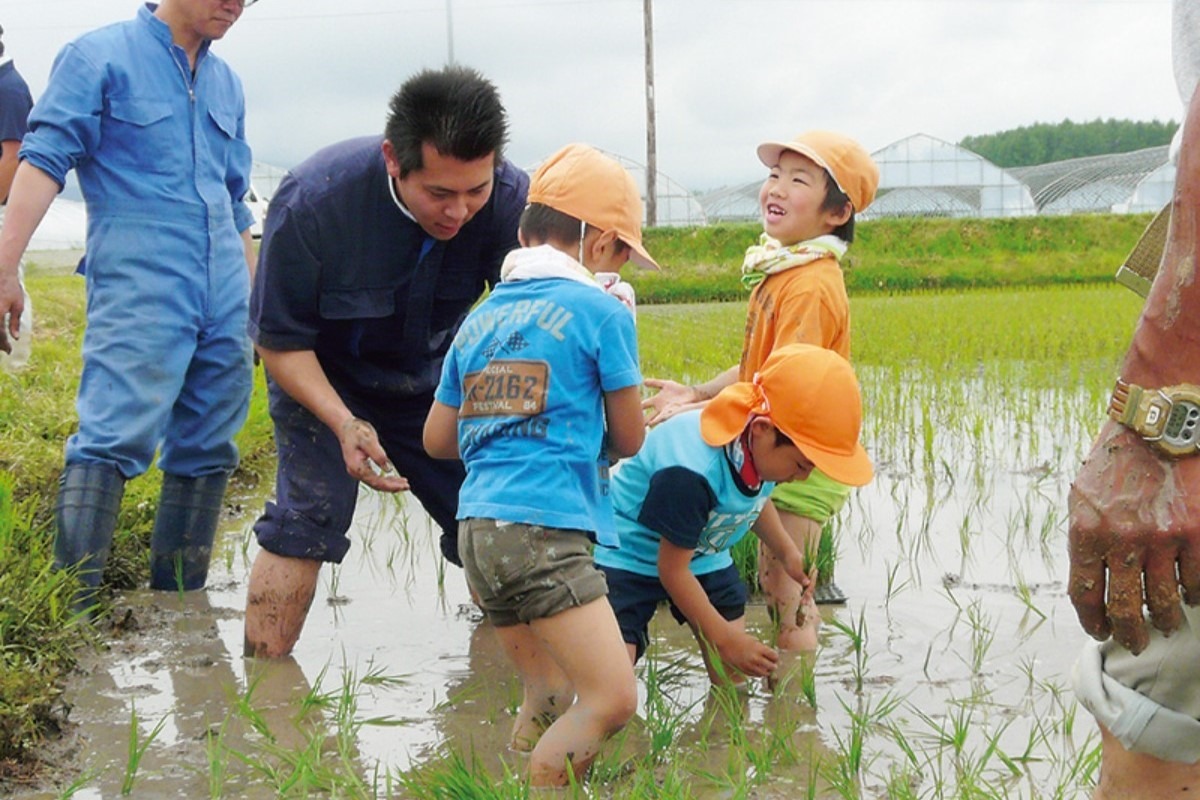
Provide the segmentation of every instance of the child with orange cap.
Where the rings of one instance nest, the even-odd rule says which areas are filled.
[[[729,385],[702,408],[679,413],[650,431],[639,454],[623,462],[611,480],[619,534],[619,547],[597,547],[595,557],[608,579],[609,595],[632,663],[638,660],[647,646],[648,625],[661,601],[668,601],[675,619],[689,624],[701,645],[710,677],[716,684],[725,676],[739,683],[743,676],[768,676],[779,662],[777,652],[745,631],[746,589],[729,551],[751,529],[805,593],[806,620],[801,630],[815,648],[817,616],[811,602],[814,575],[806,572],[806,560],[786,531],[770,498],[777,483],[806,480],[815,469],[848,486],[864,485],[872,479],[873,467],[859,442],[861,401],[857,380],[848,362],[835,352],[811,345],[791,344],[776,348],[750,380]]]
[[[879,180],[878,166],[858,143],[843,135],[826,131],[807,131],[788,141],[763,142],[756,152],[770,173],[760,189],[759,199],[764,231],[757,244],[748,248],[742,267],[742,282],[751,289],[741,363],[698,387],[648,378],[646,385],[661,390],[643,404],[651,411],[647,424],[653,425],[684,409],[700,406],[733,381],[750,379],[774,350],[788,343],[802,342],[830,349],[850,359],[850,308],[840,263],[854,237],[855,218],[873,201]],[[852,488],[817,469],[807,481],[781,486],[772,497],[791,538],[803,552],[816,554],[823,526],[844,504]],[[808,649],[809,640],[798,624],[802,588],[765,548],[760,547],[759,574],[770,608],[779,623],[778,645],[787,650]],[[817,601],[844,602],[844,597],[825,574]]]
[[[634,455],[645,437],[634,316],[597,281],[595,273],[616,273],[629,259],[647,268],[658,268],[641,242],[642,205],[635,181],[616,161],[587,146],[575,144],[551,156],[532,176],[527,207],[518,225],[521,248],[509,253],[501,269],[502,282],[464,321],[448,354],[424,432],[424,447],[434,457],[462,459],[467,473],[459,498],[459,551],[471,589],[523,680],[524,698],[513,728],[512,747],[531,751],[529,778],[533,786],[563,785],[583,775],[607,737],[624,726],[637,708],[636,680],[606,595],[606,582],[591,557],[593,543],[616,544],[616,527],[608,487],[609,460]]]

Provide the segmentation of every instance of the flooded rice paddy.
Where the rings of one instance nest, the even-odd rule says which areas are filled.
[[[1137,314],[1137,300],[1124,289],[1105,288],[854,300],[855,356],[866,405],[864,440],[879,474],[838,517],[836,581],[850,599],[845,606],[827,606],[816,658],[789,660],[780,686],[755,685],[745,695],[711,692],[691,634],[660,613],[649,657],[639,666],[639,717],[598,763],[587,792],[596,797],[756,798],[1085,797],[1096,777],[1098,734],[1069,689],[1070,668],[1084,639],[1066,595],[1066,491],[1101,421],[1108,389]],[[184,596],[132,592],[117,599],[118,626],[67,689],[74,729],[63,741],[59,786],[19,797],[435,797],[518,797],[522,759],[505,748],[519,689],[487,626],[478,621],[459,570],[441,566],[427,519],[417,504],[363,491],[345,564],[326,569],[294,659],[263,664],[241,659],[245,581],[255,548],[245,521],[225,532],[207,592]],[[646,375],[698,380],[737,360],[742,307],[643,308],[638,316]],[[749,628],[768,637],[766,610],[758,602],[749,609]],[[477,775],[474,783],[444,780],[457,772]]]

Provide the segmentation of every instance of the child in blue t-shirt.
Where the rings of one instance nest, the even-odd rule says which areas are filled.
[[[448,354],[424,432],[425,449],[436,458],[462,457],[467,473],[459,498],[459,550],[471,589],[522,678],[525,696],[513,728],[512,747],[531,751],[529,774],[533,786],[564,785],[583,774],[607,737],[624,726],[637,707],[636,683],[606,591],[605,579],[591,560],[592,543],[616,544],[616,529],[607,487],[609,459],[632,456],[642,444],[644,432],[634,320],[629,308],[598,283],[594,273],[616,273],[628,259],[648,268],[657,267],[641,244],[642,203],[634,179],[614,160],[584,145],[570,145],[549,158],[533,175],[518,234],[522,247],[505,258],[499,286],[464,321]]]
[[[621,464],[612,477],[612,497],[617,517],[619,547],[596,547],[595,559],[608,579],[609,595],[632,664],[647,647],[648,625],[660,601],[668,600],[676,620],[689,623],[700,645],[710,677],[716,684],[724,674],[737,683],[745,676],[768,676],[779,662],[777,652],[745,632],[746,587],[732,561],[729,550],[752,528],[794,580],[806,589],[805,630],[815,648],[817,616],[811,597],[816,572],[807,573],[805,559],[785,530],[769,497],[776,483],[805,480],[815,467],[848,486],[868,484],[874,470],[860,443],[861,401],[857,380],[849,363],[834,351],[803,343],[776,348],[750,382],[735,383],[722,391],[702,410],[683,412],[651,430],[639,454]]]

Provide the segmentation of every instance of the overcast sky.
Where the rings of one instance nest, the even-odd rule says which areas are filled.
[[[1040,122],[1105,118],[1180,120],[1181,110],[1170,65],[1170,0],[653,0],[658,169],[685,188],[699,190],[756,180],[764,173],[754,154],[756,143],[814,127],[835,129],[856,137],[871,151],[918,132],[948,141]],[[480,69],[497,84],[511,118],[509,157],[529,168],[564,143],[581,140],[644,163],[646,154],[646,112],[642,0],[260,0],[215,48],[240,73],[247,94],[248,134],[256,159],[287,167],[339,138],[381,132],[390,94],[413,72],[453,60]],[[135,15],[138,0],[0,0],[4,44],[37,96],[45,85],[53,57],[63,44],[89,29]]]

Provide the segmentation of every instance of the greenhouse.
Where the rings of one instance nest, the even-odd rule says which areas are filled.
[[[1039,213],[1049,215],[1092,212],[1117,213],[1156,211],[1170,201],[1173,192],[1175,169],[1169,158],[1169,146],[1165,145],[1125,153],[1094,156],[1014,169],[1010,172],[1021,179],[1033,194]]]
[[[693,194],[662,172],[658,170],[656,184],[656,225],[666,227],[693,226],[702,226],[707,224],[708,220],[702,205]],[[644,201],[646,197],[646,168],[643,163],[612,153],[608,153],[630,172],[637,184]]]
[[[730,187],[723,187],[701,195],[699,201],[709,222],[725,222],[755,220],[759,218],[759,206],[758,195],[763,182],[761,178],[751,182]]]
[[[1028,188],[1011,174],[978,155],[963,148],[924,134],[914,134],[871,154],[880,168],[881,178],[876,200],[863,216],[869,218],[908,216],[966,217],[1006,217],[1031,215],[1037,212],[1034,200]]]
[[[259,161],[252,161],[251,183],[259,197],[265,201],[269,200],[276,192],[280,183],[287,174],[288,170],[274,165]]]
[[[1156,212],[1172,201],[1176,174],[1176,165],[1168,161],[1146,175],[1136,187],[1126,207],[1114,207],[1114,211],[1120,213],[1133,213]]]

